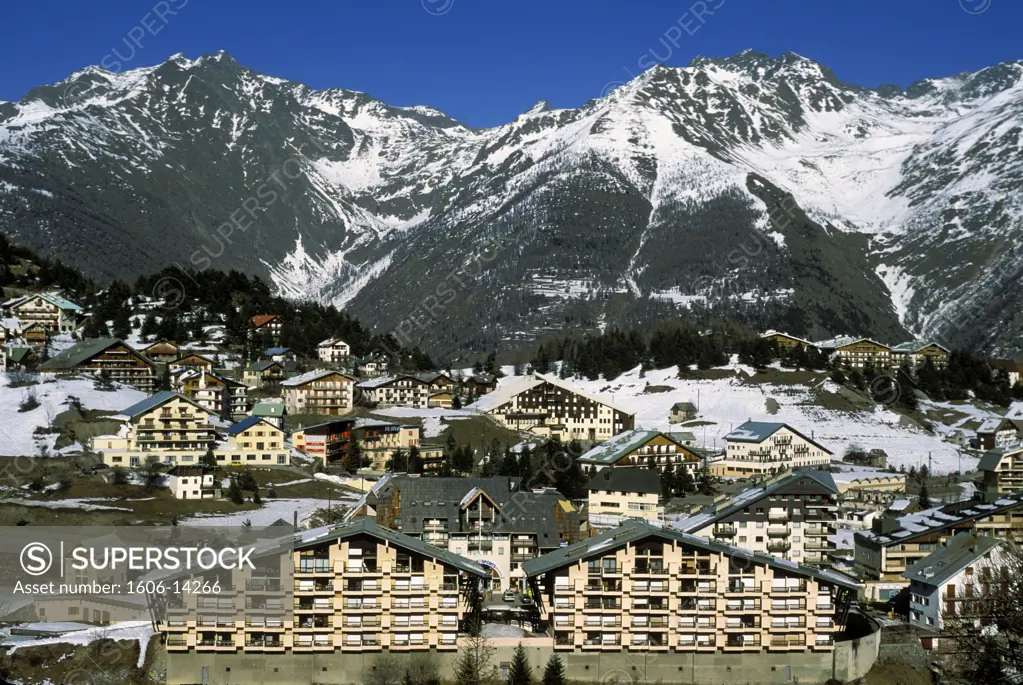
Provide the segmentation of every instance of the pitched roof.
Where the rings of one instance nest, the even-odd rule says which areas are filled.
[[[40,365],[40,370],[60,370],[71,369],[97,355],[116,344],[123,344],[134,352],[137,357],[152,365],[150,361],[121,340],[114,338],[96,338],[83,340],[66,349]]]
[[[60,309],[79,312],[83,311],[80,306],[55,293],[37,293],[23,296],[5,304],[11,308],[15,307],[33,298],[38,297],[56,306]]]
[[[227,428],[226,432],[230,435],[236,435],[251,427],[260,423],[265,423],[275,430],[280,430],[278,427],[266,421],[263,417],[253,415],[247,417]]]
[[[262,360],[260,361],[254,362],[245,367],[245,371],[257,371],[261,372],[266,370],[275,365],[281,366],[283,372],[283,367],[279,362],[272,360]]]
[[[901,343],[891,348],[892,351],[901,352],[917,352],[928,347],[934,346],[939,348],[947,354],[949,350],[943,346],[933,341],[918,341],[914,340]]]
[[[745,489],[729,497],[718,500],[690,517],[673,522],[675,527],[689,533],[694,533],[716,522],[741,511],[752,504],[776,493],[794,486],[799,489],[801,480],[809,479],[834,494],[839,494],[839,488],[830,472],[822,471],[799,471],[786,474],[753,487]]]
[[[778,431],[785,428],[827,453],[832,455],[832,451],[807,436],[786,423],[770,422],[746,421],[724,437],[724,441],[761,443]]]
[[[418,383],[428,384],[430,382],[416,376],[406,374],[400,374],[391,376],[385,376],[360,382],[356,385],[361,388],[372,389],[388,385],[399,380],[409,379]]]
[[[329,338],[317,344],[317,347],[332,347],[336,345],[343,345],[347,347],[351,347],[349,345],[339,338]]]
[[[987,450],[982,457],[978,465],[978,470],[983,471],[996,471],[1003,457],[1009,453],[1014,453],[1023,452],[1023,444],[1009,447],[1003,447]]]
[[[299,550],[358,535],[366,535],[389,542],[408,551],[424,555],[468,573],[484,578],[491,578],[490,570],[466,558],[443,549],[428,544],[417,538],[381,526],[371,519],[365,518],[358,518],[349,522],[298,532],[295,538],[295,549]]]
[[[332,369],[316,369],[280,382],[282,386],[291,387],[297,387],[320,379],[330,375],[336,375],[341,376],[353,382],[357,379]]]
[[[1007,373],[1019,373],[1020,369],[1020,365],[1016,361],[1009,359],[995,359],[990,362],[991,366]]]
[[[586,487],[590,491],[601,491],[606,490],[630,493],[656,494],[661,492],[661,478],[658,470],[641,467],[624,467],[620,468],[605,468],[598,472],[591,478]]]
[[[523,563],[522,568],[527,577],[535,577],[595,556],[604,556],[609,552],[653,536],[665,540],[681,542],[692,547],[742,558],[767,565],[784,572],[807,577],[856,591],[861,587],[852,579],[838,573],[806,567],[790,561],[715,542],[645,521],[629,520],[618,527],[577,543],[563,547]]]
[[[277,402],[257,402],[252,406],[251,414],[255,416],[277,418],[283,417],[285,408],[283,403]]]
[[[608,440],[595,446],[585,453],[578,457],[577,461],[583,463],[602,464],[609,465],[617,462],[658,436],[665,436],[684,450],[691,451],[691,448],[685,447],[677,439],[659,431],[644,429],[635,429],[620,433]]]
[[[761,334],[760,338],[766,338],[774,336],[782,336],[797,341],[806,345],[807,346],[812,346],[815,344],[810,341],[788,333],[771,329]]]
[[[690,402],[677,402],[672,405],[671,410],[696,411],[697,409],[694,403]]]
[[[213,414],[213,413],[185,396],[175,392],[163,390],[165,391],[160,391],[149,397],[119,412],[120,415],[127,416],[133,418],[139,415],[150,411],[174,399],[180,399],[186,402],[208,414]]]
[[[8,359],[16,363],[20,363],[27,356],[34,354],[33,350],[28,347],[8,347]]]
[[[905,578],[934,586],[942,586],[967,567],[986,555],[1001,544],[1001,541],[988,537],[962,532],[949,539],[945,546],[934,551],[929,555],[918,561],[900,575]]]
[[[501,387],[479,399],[466,409],[485,412],[492,411],[509,402],[516,396],[528,390],[544,383],[548,383],[572,393],[611,408],[628,415],[634,416],[634,412],[623,406],[618,405],[602,397],[588,393],[555,377],[534,372],[531,376],[525,376]]]
[[[269,356],[285,354],[292,351],[291,348],[285,347],[269,347],[261,353],[265,356]]]
[[[1003,417],[992,417],[984,420],[978,427],[976,431],[978,434],[983,433],[993,433],[1011,428],[1015,428],[1011,421]]]
[[[262,315],[256,315],[250,318],[249,322],[254,327],[259,328],[279,318],[278,315],[272,314],[264,314]]]

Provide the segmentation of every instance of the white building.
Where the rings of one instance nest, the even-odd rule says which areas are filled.
[[[317,354],[319,359],[326,363],[339,363],[344,361],[351,355],[351,348],[347,343],[338,338],[330,338],[319,343],[317,347]]]
[[[218,489],[214,485],[214,474],[212,470],[199,466],[178,465],[169,470],[167,474],[166,484],[176,499],[210,499],[219,495]]]
[[[341,415],[349,413],[354,405],[354,378],[330,369],[319,369],[282,381],[280,385],[283,391],[285,407],[288,414],[308,414]]]
[[[966,608],[964,603],[980,595],[982,585],[998,577],[998,570],[1004,551],[1001,541],[992,538],[963,532],[949,539],[946,545],[936,550],[908,568],[902,576],[910,581],[910,624],[933,631],[942,631],[946,617],[960,613]]]
[[[397,376],[386,376],[361,382],[357,385],[365,399],[376,404],[380,408],[397,406],[401,407],[428,408],[431,393],[430,382],[410,375],[399,375]]]
[[[744,477],[788,470],[831,465],[832,452],[817,442],[784,423],[747,421],[725,436],[726,448],[725,459],[717,462],[711,468],[715,475],[726,477]]]
[[[624,431],[635,428],[635,413],[602,397],[588,394],[552,376],[535,373],[514,380],[477,400],[468,409],[487,414],[510,429],[533,432],[538,435],[566,440],[604,441]]]
[[[589,517],[592,525],[618,525],[620,518],[637,518],[654,521],[659,520],[663,512],[660,471],[643,467],[623,467],[619,468],[606,468],[596,473],[587,484]]]

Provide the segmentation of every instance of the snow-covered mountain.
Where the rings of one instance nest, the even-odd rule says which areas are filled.
[[[811,336],[862,333],[893,341],[911,333],[1004,354],[1021,349],[1023,208],[1016,188],[1022,175],[1023,63],[1005,63],[970,74],[872,90],[841,82],[826,68],[790,52],[777,58],[747,50],[726,59],[696,58],[687,68],[656,67],[607,95],[577,109],[555,110],[542,101],[504,126],[479,131],[428,107],[393,107],[362,93],[336,89],[316,91],[296,82],[255,74],[222,53],[193,60],[177,55],[158,66],[113,74],[92,66],[0,108],[0,229],[104,277],[126,277],[174,263],[191,268],[238,268],[270,277],[284,294],[333,301],[366,320],[443,355],[579,328],[635,324],[685,311],[696,317],[733,319]]]

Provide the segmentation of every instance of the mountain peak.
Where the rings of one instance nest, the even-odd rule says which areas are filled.
[[[527,115],[538,114],[550,111],[553,109],[549,102],[546,100],[538,100],[531,108],[524,113]]]

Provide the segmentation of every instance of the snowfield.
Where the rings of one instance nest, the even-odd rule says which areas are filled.
[[[879,448],[887,452],[889,465],[919,466],[927,463],[930,455],[935,473],[974,470],[979,458],[963,453],[954,445],[942,440],[942,436],[900,422],[900,414],[879,405],[871,411],[844,411],[826,409],[816,400],[822,392],[835,393],[839,388],[829,380],[810,388],[796,384],[746,383],[757,374],[753,368],[739,364],[734,356],[727,369],[736,374],[725,378],[689,380],[678,379],[678,367],[648,371],[642,379],[638,367],[611,381],[571,378],[566,381],[586,392],[601,396],[636,413],[636,428],[660,430],[693,431],[698,444],[724,449],[723,437],[746,420],[786,423],[830,449],[836,460],[840,460],[849,445],[856,444],[866,449]],[[706,425],[669,424],[669,412],[673,403],[698,400],[699,414],[694,423],[712,422]],[[979,417],[996,415],[976,407],[936,404]],[[643,392],[646,386],[670,386],[670,391]],[[515,382],[518,377],[509,374],[499,381],[499,387]],[[767,402],[769,398],[778,403],[776,413],[768,412]],[[938,431],[946,432],[950,427],[938,425]],[[922,401],[922,408],[931,405]]]

